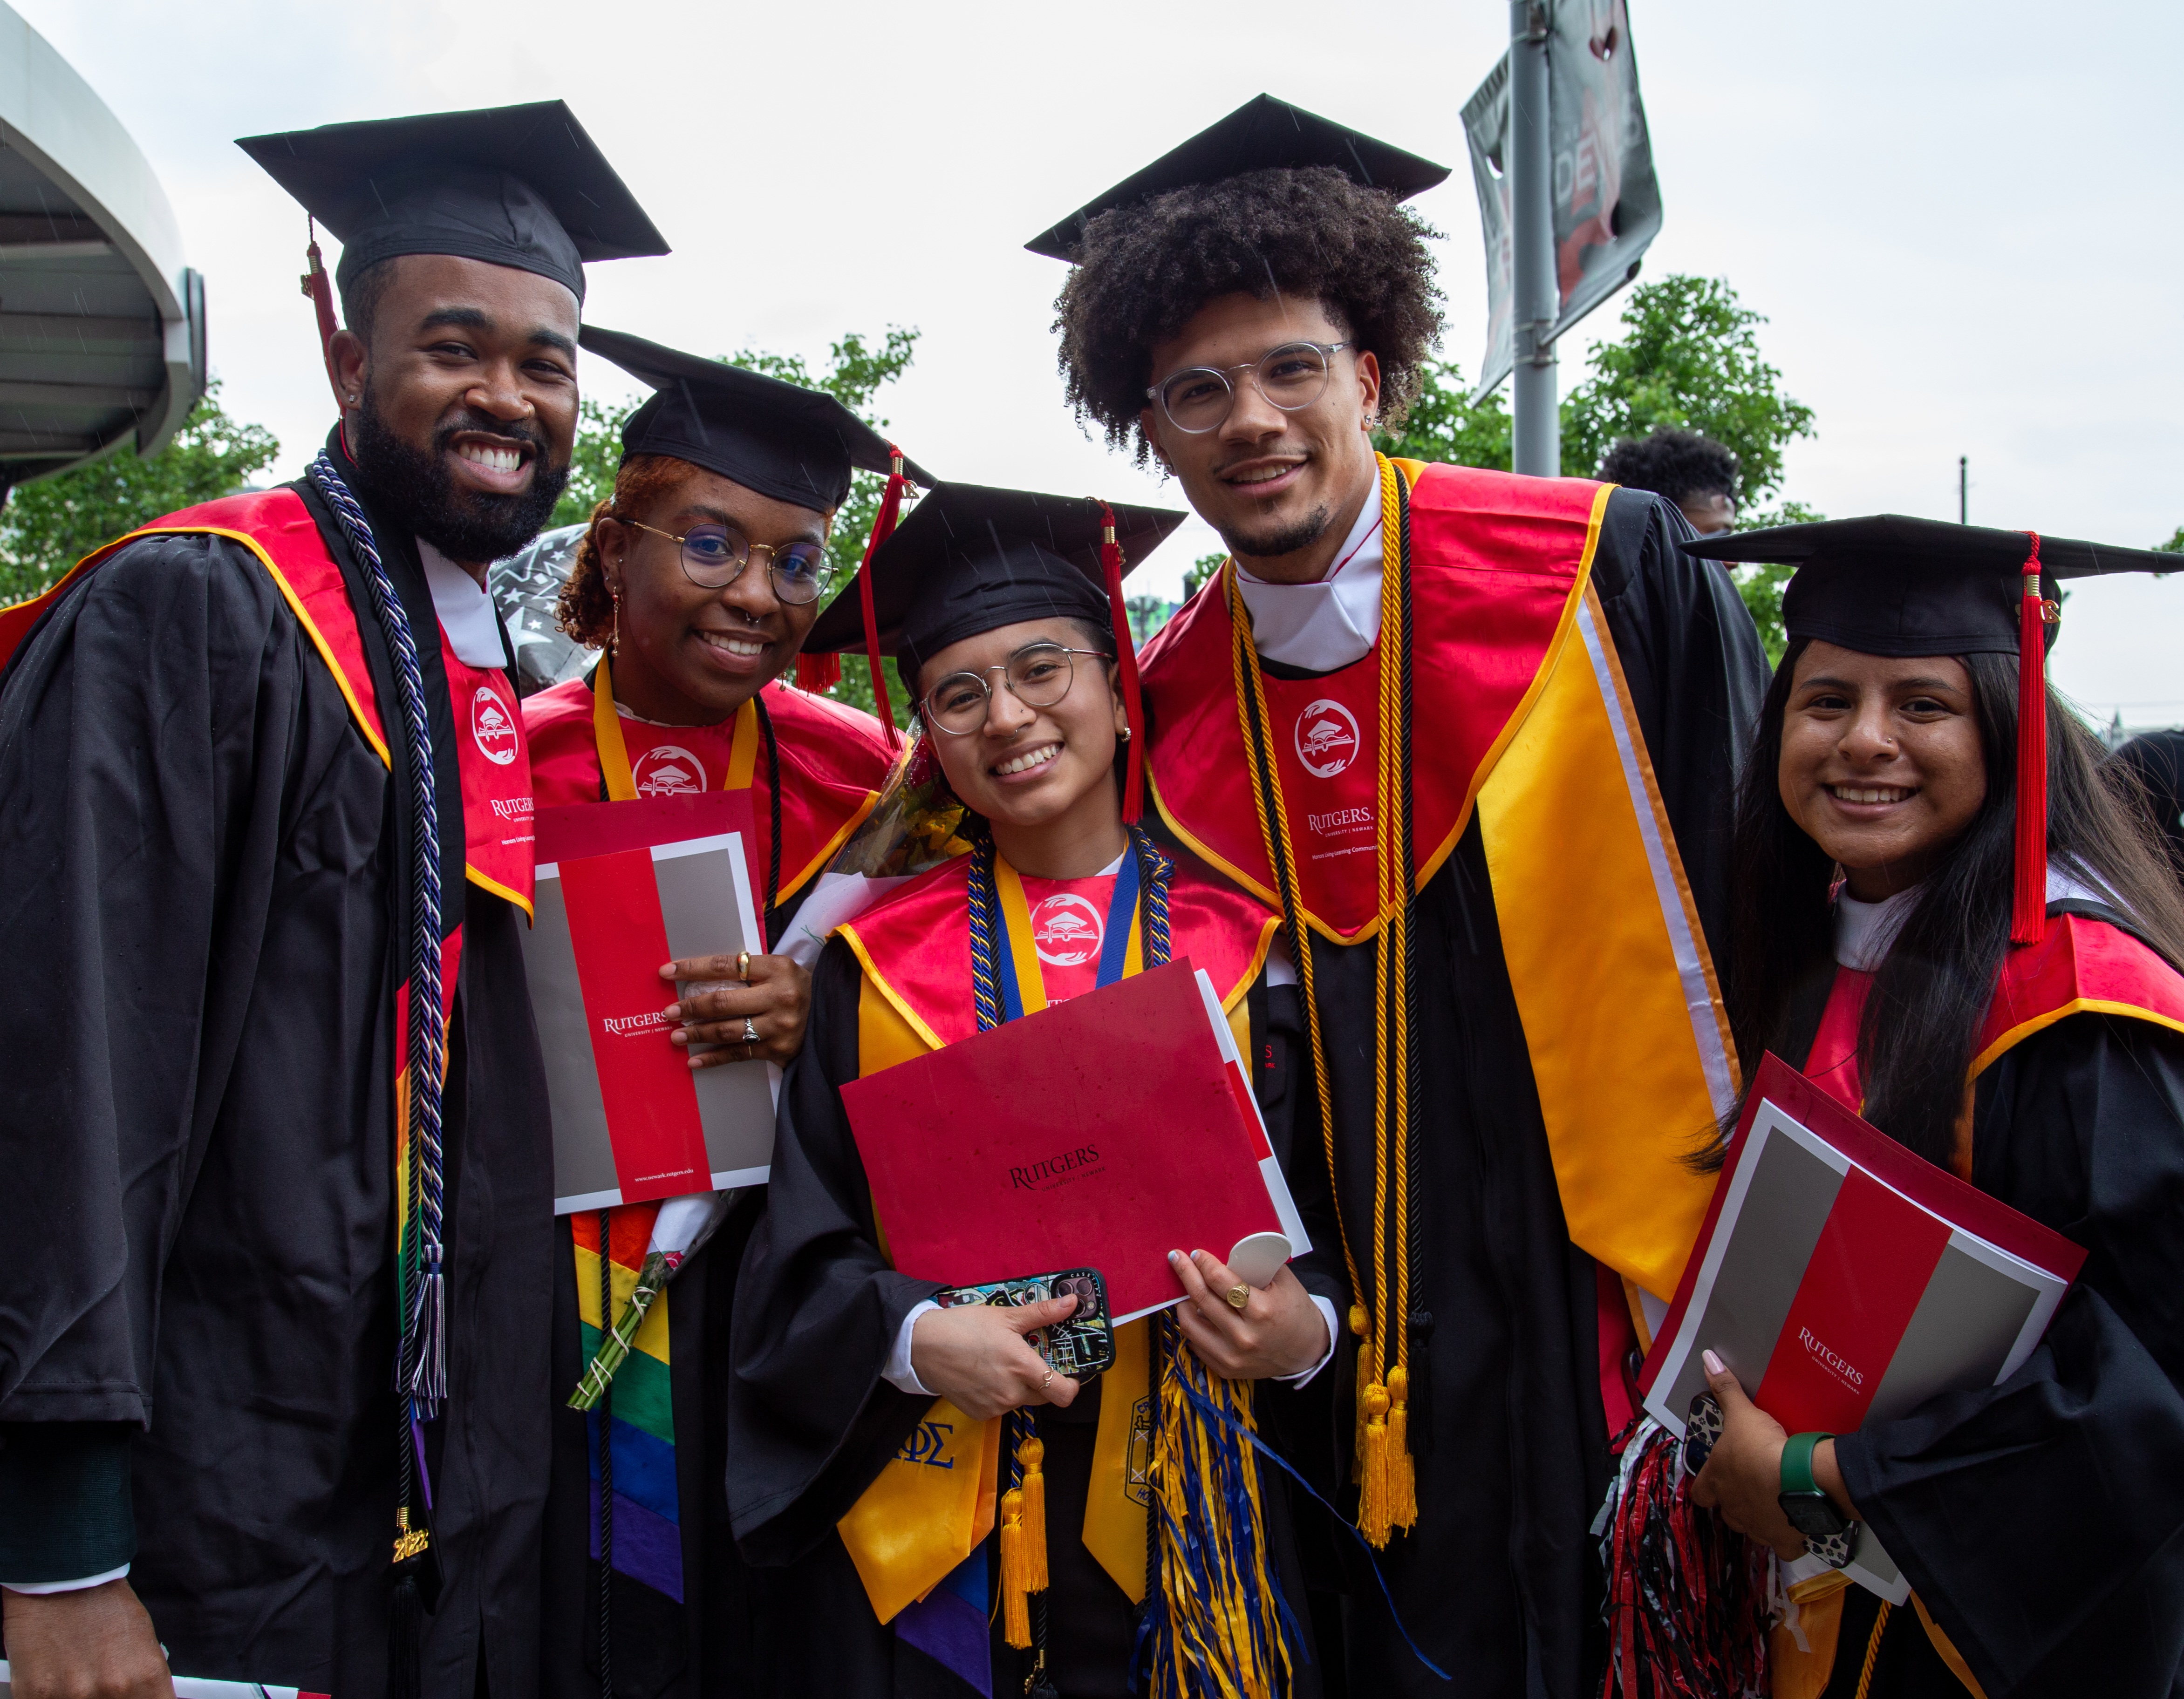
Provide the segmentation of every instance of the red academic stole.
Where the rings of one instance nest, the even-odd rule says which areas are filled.
[[[345,697],[359,731],[383,763],[392,765],[358,619],[341,573],[300,496],[286,488],[225,498],[179,511],[120,538],[89,555],[45,596],[0,612],[0,664],[62,589],[129,543],[148,536],[214,534],[244,545],[265,569]],[[441,633],[440,648],[453,715],[463,804],[467,879],[531,912],[532,886],[532,807],[530,769],[515,695],[501,668],[474,668],[460,658]],[[443,982],[450,1000],[455,986],[452,956]]]
[[[1674,1292],[1712,1189],[1683,1162],[1691,1139],[1736,1101],[1737,1074],[1713,967],[1591,571],[1611,486],[1396,461],[1410,486],[1413,881],[1421,889],[1443,865],[1476,811],[1502,940],[1571,1239],[1597,1260],[1664,1301]],[[1304,924],[1335,944],[1360,945],[1381,931],[1376,807],[1379,644],[1370,655],[1326,678],[1287,682],[1261,669]],[[1224,570],[1149,646],[1141,669],[1153,731],[1147,763],[1156,804],[1184,843],[1269,905],[1279,902],[1239,713],[1240,678]]]
[[[2158,953],[2120,928],[2083,915],[2067,914],[2050,919],[2041,942],[2009,948],[1978,1037],[1968,1081],[1976,1078],[2015,1044],[2075,1013],[2090,1012],[2143,1019],[2184,1032],[2184,980]],[[1858,1052],[1858,1032],[1875,974],[1839,967],[1803,1069],[1808,1080],[1854,1112],[1863,1112],[1864,1094]],[[1972,1154],[1969,1138],[1961,1135],[1951,1165],[1969,1183]]]
[[[871,811],[892,758],[877,719],[851,708],[786,686],[766,690],[764,703],[773,725],[783,767],[778,784],[754,782],[764,760],[756,708],[749,702],[730,720],[707,726],[662,726],[614,714],[616,746],[599,719],[603,676],[608,709],[612,709],[611,673],[603,665],[588,681],[574,680],[539,692],[524,702],[536,795],[541,808],[599,801],[604,787],[610,799],[691,794],[715,789],[749,789],[754,816],[754,891],[765,889],[773,808],[782,809],[782,876],[775,902],[787,899],[819,874]]]
[[[838,930],[863,965],[866,977],[929,1048],[973,1037],[978,1030],[967,910],[969,857],[956,857],[928,871]],[[1169,888],[1170,958],[1205,969],[1227,1007],[1259,974],[1278,923],[1262,904],[1184,857],[1176,857]],[[1041,963],[1050,998],[1067,981]],[[1024,880],[1028,897],[1035,882]]]

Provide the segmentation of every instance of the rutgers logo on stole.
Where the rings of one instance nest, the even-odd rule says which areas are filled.
[[[1104,941],[1104,919],[1092,903],[1074,893],[1062,892],[1046,897],[1032,909],[1030,916],[1036,952],[1042,961],[1050,965],[1070,968],[1097,958]]]
[[[632,769],[632,783],[638,794],[647,797],[696,796],[708,788],[705,766],[692,752],[674,744],[661,744],[649,750],[638,758]]]
[[[519,737],[511,709],[491,686],[481,685],[475,689],[471,707],[471,729],[476,745],[483,756],[496,765],[505,766],[515,761],[519,750]]]
[[[1325,779],[1338,775],[1351,765],[1358,755],[1361,741],[1357,723],[1348,707],[1332,698],[1322,698],[1310,702],[1299,716],[1295,730],[1295,747],[1301,763],[1315,777]]]

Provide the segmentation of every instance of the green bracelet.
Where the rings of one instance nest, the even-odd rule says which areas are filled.
[[[1780,1456],[1780,1493],[1813,1496],[1821,1491],[1814,1474],[1812,1458],[1819,1442],[1836,1437],[1831,1433],[1808,1432],[1790,1436]]]

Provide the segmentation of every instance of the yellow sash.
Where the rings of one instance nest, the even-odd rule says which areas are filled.
[[[612,691],[610,658],[602,652],[593,680],[594,734],[603,777],[610,801],[633,800],[638,795]],[[759,734],[755,698],[747,699],[737,713],[728,766],[722,788],[730,791],[749,788],[753,785]]]
[[[1000,1480],[1000,1419],[973,1423],[945,1399],[936,1399],[918,1427],[837,1526],[881,1624],[944,1580],[991,1531]],[[1134,1602],[1143,1598],[1145,1567],[1148,1464],[1151,1441],[1149,1323],[1142,1319],[1116,1330],[1117,1362],[1106,1375],[1084,1524],[1084,1544]],[[865,1077],[933,1049],[867,972],[861,979],[858,1013],[860,1074]],[[996,881],[1026,1013],[1046,1006],[1022,886],[1015,871],[997,857]],[[1138,916],[1133,914],[1125,962],[1125,976],[1143,969]]]

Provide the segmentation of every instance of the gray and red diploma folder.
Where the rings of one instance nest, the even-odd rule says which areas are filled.
[[[1904,1149],[1775,1057],[1766,1056],[1750,1093],[1696,1248],[1640,1377],[1646,1412],[1680,1435],[1693,1396],[1706,1389],[1702,1352],[1714,1350],[1754,1401],[1791,1432],[1852,1433],[1867,1422],[1893,1419],[1939,1394],[1996,1384],[2029,1358],[2086,1255],[2081,1247]],[[1898,1604],[1910,1585],[1868,1528],[1859,1527],[1847,1571],[1852,1580]],[[1786,1571],[1792,1582],[1821,1572],[1819,1559],[1806,1557]]]
[[[544,1059],[552,1115],[556,1214],[766,1182],[780,1073],[773,1064],[738,1064],[693,1071],[663,1013],[684,989],[657,976],[666,961],[766,948],[754,908],[746,847],[753,841],[749,793],[725,791],[545,808],[537,815],[536,920],[525,939],[526,972]]]

